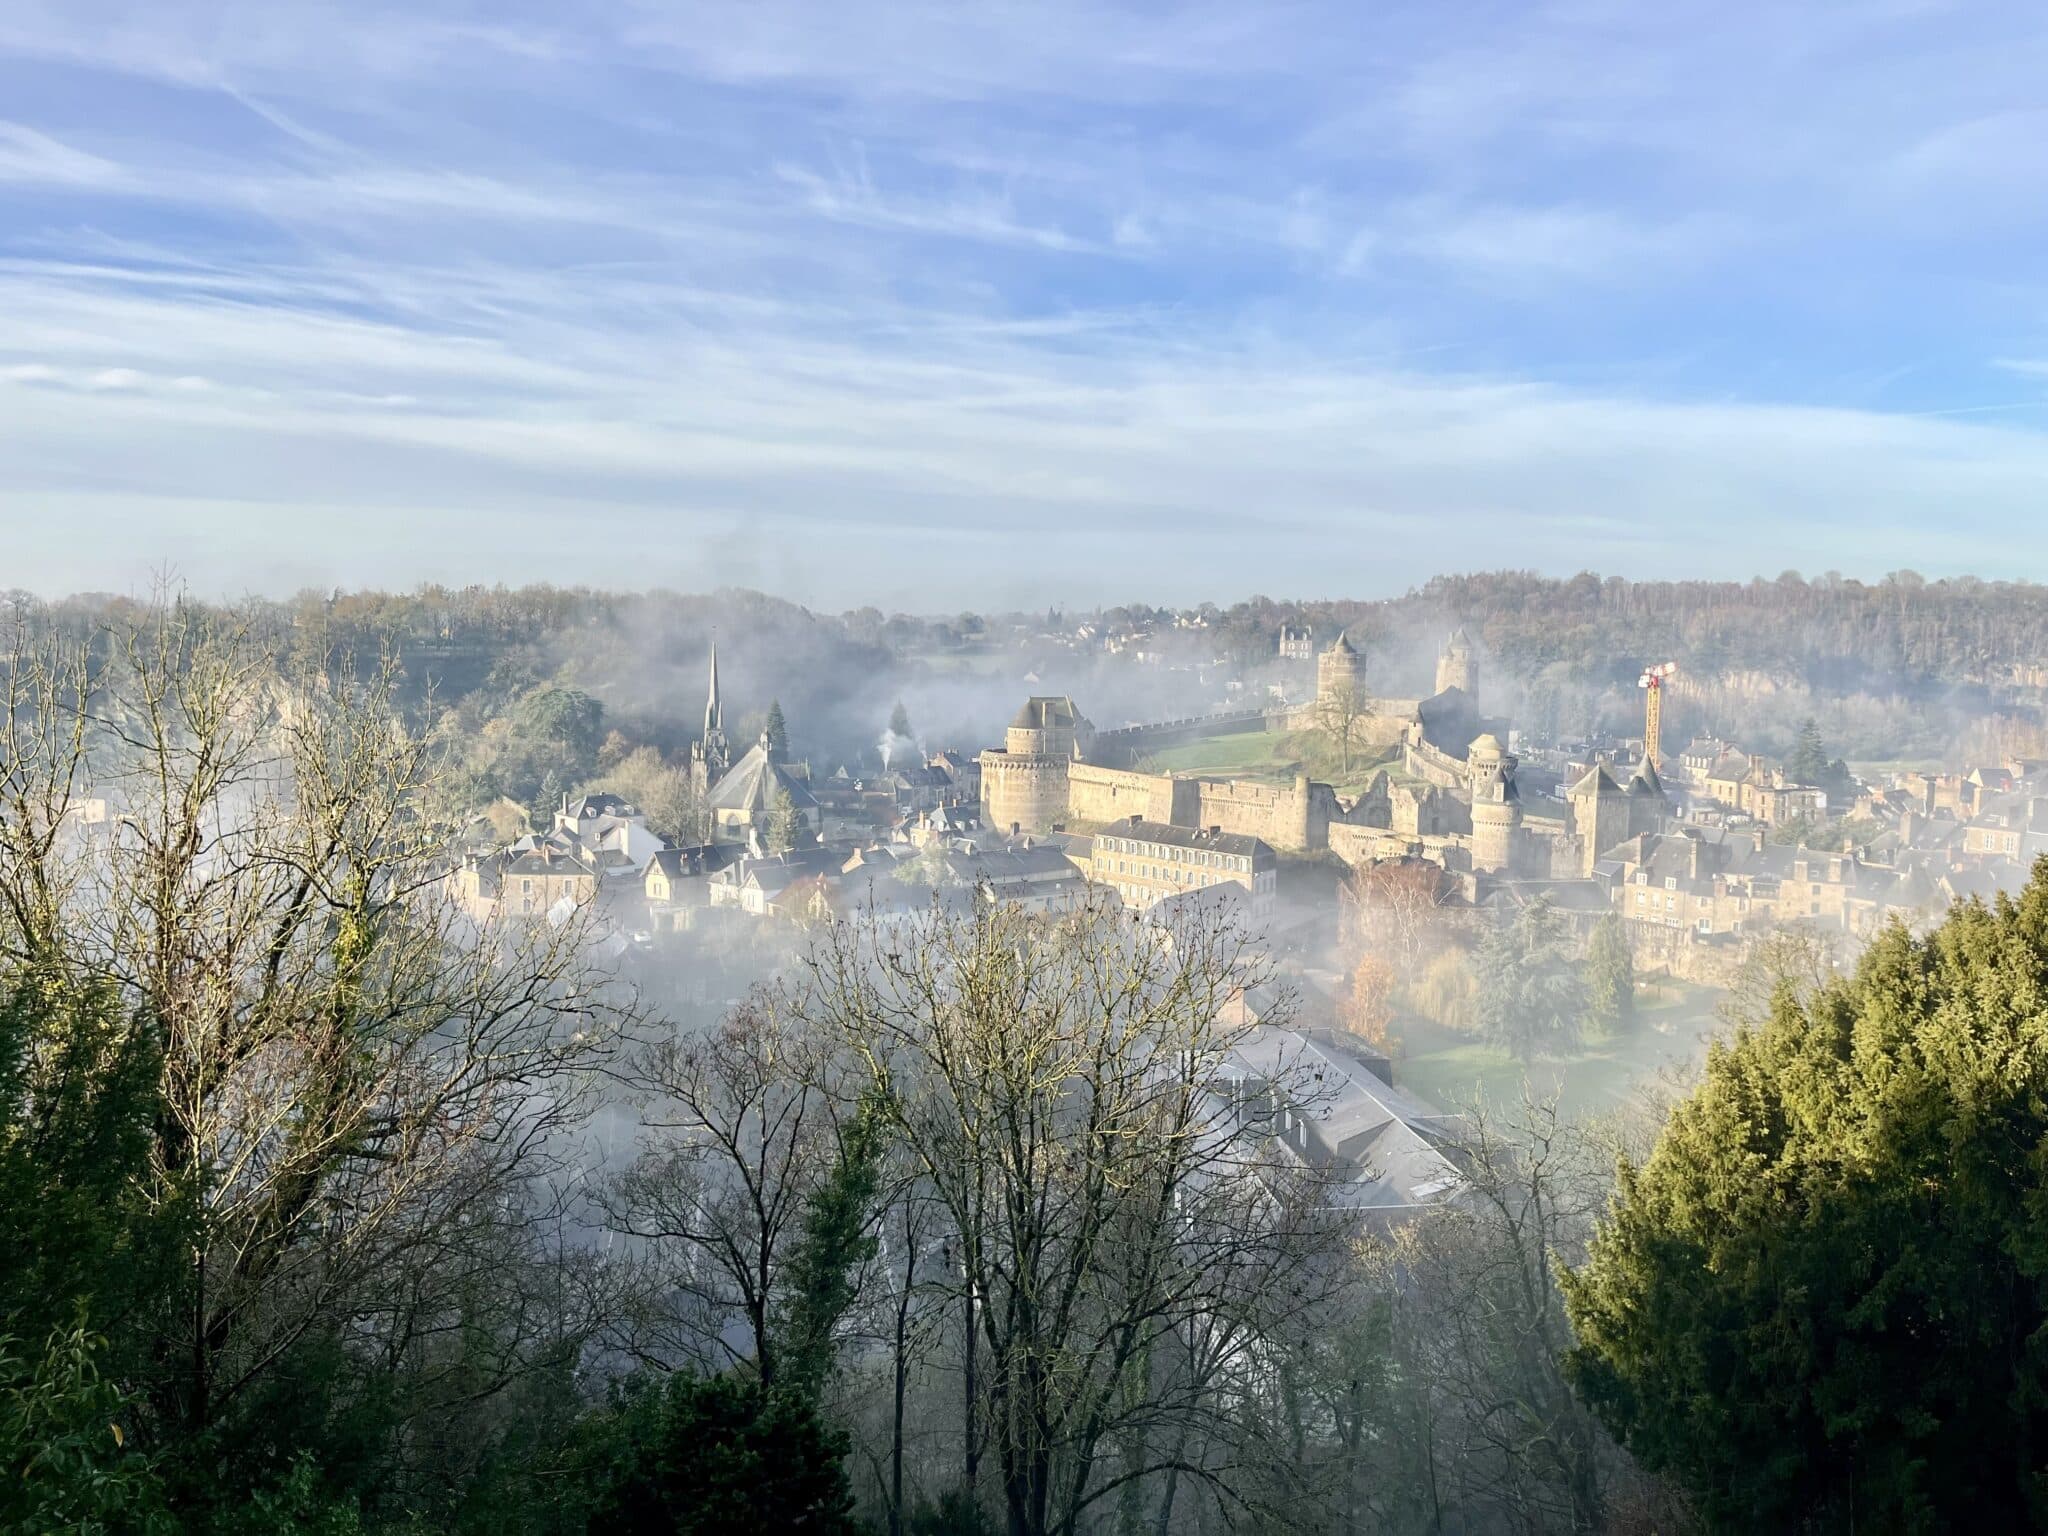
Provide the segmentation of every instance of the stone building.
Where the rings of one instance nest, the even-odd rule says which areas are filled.
[[[1518,759],[1504,751],[1498,739],[1488,732],[1472,740],[1467,761],[1470,778],[1472,833],[1471,856],[1473,869],[1483,873],[1504,874],[1514,868],[1521,829],[1522,808],[1514,777]]]
[[[741,843],[756,841],[767,833],[779,800],[785,797],[798,824],[796,831],[805,839],[821,831],[822,810],[807,785],[786,766],[773,758],[769,736],[764,729],[756,744],[713,785],[706,799],[712,820],[711,835],[714,842]]]
[[[1355,709],[1363,702],[1365,681],[1364,658],[1350,640],[1348,629],[1339,632],[1333,642],[1317,657],[1317,703],[1320,708]]]
[[[728,773],[732,765],[731,752],[723,730],[722,700],[720,690],[715,640],[710,646],[708,692],[700,736],[691,746],[689,770],[691,784],[700,796],[705,795]]]
[[[1437,692],[1441,694],[1456,688],[1476,701],[1479,689],[1478,664],[1469,639],[1462,627],[1454,630],[1446,641],[1438,659],[1435,679]]]
[[[469,856],[451,873],[450,891],[472,919],[481,922],[500,916],[524,919],[540,919],[561,904],[579,906],[595,897],[601,876],[596,864],[565,839],[528,837],[495,854]]]
[[[980,757],[982,793],[989,824],[999,830],[1046,831],[1068,819],[1070,767],[1092,740],[1093,728],[1066,696],[1035,696],[1027,701],[1008,726],[1004,748],[984,751]]]
[[[1264,916],[1271,908],[1276,888],[1278,862],[1274,849],[1258,838],[1224,832],[1218,827],[1184,827],[1149,821],[1135,816],[1111,825],[1093,839],[1089,859],[1090,879],[1115,890],[1126,905],[1143,911],[1162,899],[1193,890],[1229,883],[1241,886],[1251,897],[1251,916]]]
[[[1654,767],[1644,760],[1625,788],[1614,776],[1605,762],[1597,762],[1566,791],[1567,815],[1566,830],[1576,854],[1576,874],[1589,877],[1607,852],[1630,838],[1662,831],[1670,820],[1670,802]]]

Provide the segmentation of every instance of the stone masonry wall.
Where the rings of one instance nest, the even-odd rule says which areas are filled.
[[[1178,787],[1193,782],[1168,776],[1108,768],[1093,764],[1075,763],[1068,770],[1069,796],[1067,814],[1075,822],[1099,825],[1136,815],[1152,821],[1175,823],[1176,800],[1191,800],[1190,793]],[[1192,825],[1184,813],[1178,824]]]

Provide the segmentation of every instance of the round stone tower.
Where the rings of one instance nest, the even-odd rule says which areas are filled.
[[[1319,702],[1355,700],[1362,694],[1364,682],[1364,658],[1349,639],[1347,630],[1340,632],[1330,646],[1319,655],[1317,663],[1317,694]]]
[[[1456,687],[1476,701],[1479,687],[1478,665],[1466,632],[1460,626],[1451,633],[1440,652],[1436,670],[1436,690],[1440,693]]]
[[[1518,759],[1504,751],[1498,739],[1489,733],[1478,736],[1470,745],[1467,764],[1471,783],[1472,859],[1475,870],[1498,874],[1511,869],[1522,820],[1522,810],[1514,776]]]
[[[1008,726],[1004,749],[990,749],[981,755],[983,798],[989,827],[1005,834],[1013,828],[1040,833],[1066,821],[1069,807],[1069,768],[1093,733],[1067,697],[1038,697],[1028,700]]]

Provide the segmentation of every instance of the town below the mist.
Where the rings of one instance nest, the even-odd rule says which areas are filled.
[[[0,1517],[0,1532],[823,1536],[1459,1536],[2048,1529],[2048,1493],[2048,588],[1901,573],[1721,583],[1445,576],[1397,598],[933,615],[817,612],[767,595],[441,587],[244,600],[0,597]]]
[[[1381,620],[1338,625],[1282,609],[1247,658],[1242,628],[1220,645],[1221,616],[1207,608],[1013,623],[992,635],[978,619],[941,627],[938,649],[975,654],[988,695],[1015,689],[1008,722],[978,735],[927,730],[915,681],[852,752],[821,750],[778,696],[799,686],[738,631],[706,645],[697,707],[655,734],[680,743],[664,758],[610,730],[590,693],[549,691],[570,735],[539,799],[477,800],[448,889],[475,921],[562,923],[572,912],[595,916],[604,946],[681,1008],[716,1013],[789,960],[814,926],[853,915],[1005,903],[1033,912],[1101,898],[1161,925],[1194,910],[1246,925],[1271,952],[1297,1047],[1323,1053],[1419,1150],[1405,1183],[1343,1145],[1355,1125],[1307,1119],[1303,1132],[1335,1163],[1350,1156],[1374,1203],[1399,1209],[1448,1176],[1427,1148],[1448,1121],[1430,1097],[1456,1102],[1533,1069],[1584,1105],[1619,1103],[1644,1079],[1697,1057],[1754,957],[1792,940],[1840,966],[1891,921],[1922,927],[1959,899],[2016,889],[2048,841],[2048,758],[1988,748],[1977,758],[1855,768],[1834,754],[1811,713],[1773,722],[1778,754],[1709,727],[1723,680],[1661,654],[1584,712],[1595,728],[1573,735],[1517,717],[1523,682],[1488,678],[1487,646],[1455,620],[1423,634],[1433,653],[1391,677],[1374,664]],[[1175,676],[1171,717],[1092,720],[1089,697],[1044,689],[1076,661],[1129,677]],[[1572,970],[1604,1003],[1530,1012],[1486,1001],[1520,993],[1534,974]],[[1511,975],[1484,942],[1499,933],[1517,935]],[[753,682],[743,693],[728,682],[737,649]]]

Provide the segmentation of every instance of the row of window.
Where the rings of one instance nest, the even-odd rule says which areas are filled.
[[[1169,863],[1186,863],[1194,866],[1248,871],[1252,868],[1250,856],[1231,855],[1203,850],[1192,850],[1169,846],[1162,846],[1127,838],[1104,837],[1102,841],[1104,848],[1110,853],[1133,853]]]
[[[1202,871],[1191,869],[1175,870],[1164,867],[1119,859],[1115,861],[1116,873],[1180,886],[1209,885],[1232,879],[1229,874],[1214,870]],[[1106,858],[1103,862],[1106,867],[1109,862]]]

